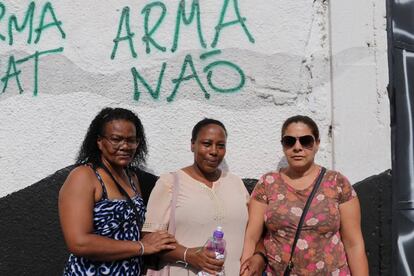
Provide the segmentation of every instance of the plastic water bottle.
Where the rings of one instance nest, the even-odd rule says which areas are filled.
[[[221,226],[218,226],[214,232],[212,237],[207,240],[206,244],[206,248],[211,251],[215,251],[216,259],[224,260],[225,256],[225,251],[226,243],[223,237],[224,237],[224,233]],[[198,276],[210,276],[210,274],[206,272],[202,271],[198,272]],[[224,266],[223,270],[217,273],[216,275],[221,276],[225,276]]]

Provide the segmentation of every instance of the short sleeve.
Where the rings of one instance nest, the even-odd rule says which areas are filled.
[[[153,232],[161,230],[167,230],[170,216],[170,208],[172,196],[173,174],[162,174],[156,184],[150,195],[147,207],[146,217],[145,222],[142,229],[143,232]]]
[[[268,199],[266,191],[266,185],[264,179],[264,177],[262,176],[257,183],[252,193],[251,198],[256,200],[260,202],[268,204]]]
[[[337,173],[336,178],[336,182],[339,196],[338,197],[339,204],[345,203],[346,202],[356,197],[357,197],[357,195],[355,191],[349,181],[346,177],[339,173]]]

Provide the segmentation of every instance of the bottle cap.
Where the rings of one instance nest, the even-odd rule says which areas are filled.
[[[221,226],[218,226],[214,232],[213,235],[214,238],[217,238],[222,239],[224,237],[224,233]]]

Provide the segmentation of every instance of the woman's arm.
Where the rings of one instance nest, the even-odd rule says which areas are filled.
[[[249,218],[246,230],[244,242],[243,251],[241,259],[241,265],[240,273],[243,274],[245,270],[248,266],[247,262],[249,258],[253,256],[256,246],[259,241],[263,231],[264,221],[264,216],[267,205],[252,198],[249,203]]]
[[[107,261],[117,260],[139,255],[142,253],[141,243],[132,241],[120,241],[94,234],[93,231],[93,210],[96,198],[96,178],[93,171],[88,167],[82,166],[73,170],[69,175],[62,187],[59,194],[59,214],[62,229],[66,243],[70,252],[76,255],[86,257],[94,260]],[[176,248],[169,243],[176,242],[174,238],[165,232],[154,233],[141,241],[144,246],[144,254],[149,254],[157,252],[164,249],[169,249]]]
[[[358,198],[354,198],[339,205],[340,217],[340,230],[342,239],[345,249],[350,269],[353,276],[368,276],[368,265],[361,229],[360,222],[361,218],[360,211],[360,206]]]

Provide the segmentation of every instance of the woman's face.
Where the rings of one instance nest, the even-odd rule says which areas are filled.
[[[221,126],[214,124],[209,124],[200,129],[197,135],[196,140],[192,142],[191,149],[194,154],[194,161],[197,165],[200,170],[204,173],[214,173],[217,169],[219,165],[222,161],[225,155],[226,151],[226,135],[224,130]]]
[[[295,168],[303,168],[308,167],[314,163],[314,159],[319,147],[319,140],[315,142],[315,137],[314,137],[310,128],[305,124],[301,122],[291,123],[286,129],[283,135],[282,140],[283,150],[288,163],[290,167]]]
[[[132,122],[124,120],[113,120],[105,124],[103,132],[103,136],[98,138],[98,146],[101,152],[101,158],[104,159],[113,165],[125,167],[131,163],[134,157],[139,141],[137,141],[136,130],[135,126]]]

